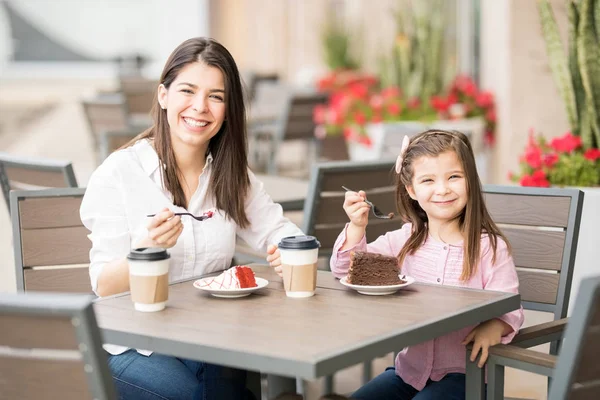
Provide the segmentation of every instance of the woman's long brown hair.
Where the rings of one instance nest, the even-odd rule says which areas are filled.
[[[212,172],[209,187],[209,194],[213,196],[218,209],[222,210],[242,228],[246,227],[250,224],[243,205],[250,186],[248,171],[246,122],[243,90],[238,69],[233,58],[226,48],[213,39],[199,37],[187,40],[177,47],[168,58],[159,81],[167,90],[183,68],[192,63],[201,62],[209,66],[218,68],[222,72],[225,83],[225,120],[220,130],[209,142],[208,150],[213,156]],[[170,130],[167,118],[167,111],[161,108],[156,94],[151,114],[154,122],[153,126],[139,135],[123,147],[131,146],[140,139],[152,139],[160,161],[164,187],[173,195],[173,203],[178,206],[187,208],[185,196],[180,180],[180,173],[171,142]]]
[[[403,221],[412,223],[412,231],[408,240],[397,256],[401,266],[406,256],[414,254],[416,250],[422,246],[428,235],[427,215],[417,202],[410,197],[406,187],[412,187],[414,173],[413,162],[423,156],[436,157],[447,151],[455,152],[462,165],[466,179],[467,201],[464,209],[458,217],[460,230],[465,233],[463,270],[460,278],[463,282],[468,280],[475,274],[481,255],[481,238],[482,232],[488,234],[493,254],[491,262],[495,262],[498,237],[502,238],[506,243],[510,252],[510,246],[508,241],[493,221],[486,208],[472,148],[466,136],[460,132],[437,130],[429,130],[412,138],[403,156],[401,173],[397,175],[396,199],[399,213]]]

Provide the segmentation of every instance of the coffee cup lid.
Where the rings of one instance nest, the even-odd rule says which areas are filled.
[[[282,238],[278,245],[278,249],[291,250],[304,250],[315,249],[320,247],[320,243],[316,238],[312,236],[303,235],[301,236],[293,236]]]
[[[131,260],[150,261],[155,261],[162,260],[170,258],[169,253],[165,249],[161,248],[154,248],[151,247],[147,248],[140,248],[132,249],[127,257],[127,258]]]

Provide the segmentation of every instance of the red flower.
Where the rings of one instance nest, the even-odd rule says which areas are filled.
[[[393,86],[391,86],[386,88],[381,91],[381,97],[382,95],[384,99],[389,99],[396,98],[400,97],[400,91],[397,87]]]
[[[491,109],[487,111],[485,116],[486,120],[493,122],[496,122],[496,113],[494,109]]]
[[[492,147],[495,143],[495,138],[494,133],[492,130],[488,130],[485,132],[484,141],[488,146]]]
[[[356,133],[353,128],[348,126],[343,129],[343,135],[345,139],[351,140],[355,137],[357,136]]]
[[[349,86],[349,91],[353,97],[361,99],[366,97],[368,93],[368,86],[364,84],[360,83],[354,83]]]
[[[358,138],[359,143],[360,143],[368,147],[370,147],[372,146],[372,142],[370,138],[368,136],[362,135]]]
[[[313,121],[317,124],[322,124],[325,122],[326,116],[327,108],[324,104],[319,104],[314,107],[313,112]]]
[[[547,168],[551,168],[557,163],[559,159],[558,155],[554,153],[549,153],[551,154],[545,154],[543,158],[543,163]]]
[[[600,149],[596,148],[592,148],[585,151],[584,156],[587,159],[591,161],[595,161],[599,159],[600,159]]]
[[[400,114],[401,110],[401,108],[399,104],[395,103],[392,103],[387,106],[387,110],[391,115],[395,116]]]
[[[483,108],[487,108],[493,105],[494,101],[494,98],[492,93],[488,91],[486,91],[479,93],[476,97],[476,103],[479,107]]]
[[[448,99],[441,96],[432,96],[430,103],[433,108],[439,112],[444,113],[447,111],[450,106]]]
[[[411,109],[418,109],[420,106],[420,99],[416,97],[412,97],[414,98],[409,99],[407,103],[407,107]]]
[[[369,105],[375,110],[381,110],[383,107],[384,102],[384,98],[380,95],[373,95],[369,100]]]
[[[543,170],[537,170],[531,175],[526,174],[522,176],[519,183],[523,186],[545,187],[549,187],[550,183],[547,179],[546,175]]]
[[[524,156],[524,160],[531,168],[536,169],[540,168],[542,165],[542,151],[539,147],[535,146],[536,147],[527,147]]]
[[[366,122],[366,117],[364,113],[360,111],[356,111],[353,116],[354,121],[359,125],[363,126]]]
[[[582,141],[580,137],[572,135],[569,131],[563,137],[553,138],[550,143],[550,147],[556,151],[560,153],[570,153],[578,148],[582,146]]]
[[[326,118],[327,123],[335,125],[339,125],[343,123],[343,118],[342,113],[338,110],[334,108],[330,108],[327,113]]]

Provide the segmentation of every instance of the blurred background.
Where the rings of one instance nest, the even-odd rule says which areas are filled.
[[[578,9],[585,0],[128,0],[4,0],[0,2],[0,152],[33,160],[46,159],[71,161],[79,187],[85,187],[91,173],[109,153],[151,124],[149,117],[161,69],[171,51],[184,40],[196,36],[210,36],[221,42],[234,56],[245,84],[248,107],[251,167],[259,173],[308,179],[311,165],[318,161],[395,159],[401,138],[430,127],[457,129],[468,134],[476,155],[482,183],[600,187],[600,129],[582,115],[599,108],[589,93],[600,93],[600,64],[597,35],[588,49],[578,47],[578,40],[600,32],[600,27],[583,29],[578,21],[592,21]],[[15,291],[9,213],[0,211],[0,291]],[[541,398],[545,395],[545,378],[522,373],[512,387],[518,397]],[[575,48],[592,55],[580,66]],[[581,73],[593,73],[586,88],[582,88]],[[569,15],[573,3],[578,11],[578,20]],[[539,322],[528,316],[528,324]]]
[[[420,80],[436,87],[437,93],[412,90],[411,96],[446,94],[455,77],[462,75],[472,78],[479,92],[491,93],[495,110],[487,116],[495,121],[492,136],[488,135],[482,150],[488,157],[481,177],[487,182],[506,183],[508,172],[518,168],[518,155],[526,144],[528,131],[532,128],[550,138],[565,133],[570,128],[561,98],[552,78],[535,0],[441,0],[435,1],[369,0],[173,0],[88,0],[84,2],[73,0],[4,0],[0,5],[0,150],[72,159],[80,182],[84,182],[95,165],[91,159],[77,161],[68,151],[74,148],[69,143],[87,147],[83,109],[75,106],[84,97],[119,89],[119,75],[138,75],[151,80],[157,79],[168,55],[181,41],[193,36],[211,36],[222,42],[232,53],[248,82],[250,74],[271,75],[288,85],[313,88],[332,71],[350,67],[356,71],[374,76],[385,86],[408,81],[394,78],[391,65],[401,52],[402,42],[431,46],[428,41],[441,41],[439,54],[432,48],[411,48],[408,60],[422,59],[430,67],[432,61],[425,57],[437,57],[435,71],[419,71],[420,66],[409,66],[410,79],[427,72]],[[552,0],[558,26],[566,39],[567,21],[566,1]],[[27,144],[27,135],[37,129],[45,131]],[[64,125],[51,122],[61,114],[66,116]],[[52,141],[60,146],[47,147]]]

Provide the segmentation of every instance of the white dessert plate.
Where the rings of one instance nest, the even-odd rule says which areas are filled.
[[[256,277],[255,278],[257,285],[258,286],[250,288],[232,289],[212,289],[208,287],[203,287],[201,286],[205,279],[212,279],[215,277],[210,277],[208,278],[204,278],[194,281],[193,286],[198,289],[207,292],[216,297],[225,298],[237,298],[244,297],[249,295],[253,292],[257,290],[261,289],[267,286],[269,282],[268,280],[262,278]]]
[[[357,291],[362,294],[367,295],[387,295],[392,294],[396,292],[400,289],[410,285],[415,282],[414,278],[404,275],[400,277],[407,282],[395,285],[373,286],[357,285],[351,284],[347,282],[347,276],[342,278],[340,281],[341,284],[347,287]]]

